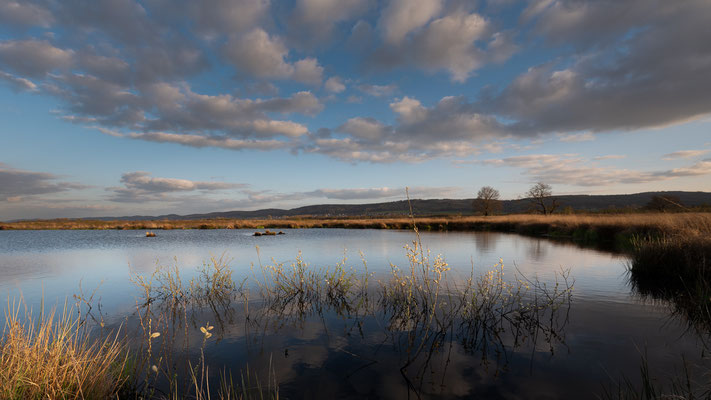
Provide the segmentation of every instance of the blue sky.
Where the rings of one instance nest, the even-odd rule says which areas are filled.
[[[711,191],[711,12],[708,0],[665,1],[661,0],[481,0],[307,0],[285,1],[253,0],[0,0],[0,220],[35,218],[207,212],[297,206],[320,203],[363,203],[403,199],[407,186],[415,198],[472,198],[484,184],[498,188],[504,198],[519,198],[535,181],[549,183],[557,194],[608,194],[663,190]]]

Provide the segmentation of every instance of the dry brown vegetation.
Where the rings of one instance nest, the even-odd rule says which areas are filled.
[[[54,312],[42,313],[37,317],[33,316],[30,311],[20,312],[21,304],[8,305],[5,314],[5,326],[0,339],[0,399],[90,399],[109,398],[115,395],[123,383],[124,366],[126,361],[123,342],[118,340],[118,336],[111,336],[102,340],[91,340],[88,331],[76,316],[73,309],[65,307],[59,316]]]
[[[422,217],[414,218],[419,230],[480,230],[507,231],[528,234],[560,236],[573,236],[577,239],[595,241],[605,238],[614,238],[615,234],[688,235],[706,235],[711,233],[711,213],[641,213],[637,214],[600,214],[544,215],[521,214],[483,217],[478,216]],[[29,230],[46,229],[128,229],[149,230],[172,229],[254,229],[277,228],[341,228],[364,229],[412,229],[412,219],[404,217],[368,218],[317,218],[303,217],[283,219],[251,219],[153,220],[139,221],[117,220],[108,221],[92,220],[42,220],[4,223],[0,223],[0,229],[25,229]]]

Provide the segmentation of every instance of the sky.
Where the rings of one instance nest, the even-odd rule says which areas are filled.
[[[550,184],[555,194],[610,194],[665,190],[711,191],[711,3],[707,0],[382,0],[0,0],[0,219],[178,214],[291,207],[324,203],[367,203],[405,199],[407,186],[412,198],[473,198],[481,186],[498,188],[503,199],[520,198],[536,181]]]

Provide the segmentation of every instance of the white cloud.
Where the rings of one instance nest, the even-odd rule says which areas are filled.
[[[326,41],[331,38],[335,24],[353,19],[362,14],[371,6],[371,0],[297,0],[293,14],[290,20],[293,35],[303,37],[303,41],[310,43],[317,43]]]
[[[320,84],[322,78],[323,68],[319,66],[316,59],[310,58],[299,60],[292,64],[286,61],[289,51],[285,44],[280,38],[271,36],[260,27],[244,35],[233,35],[225,46],[224,51],[225,56],[240,72],[253,77],[264,78],[293,79],[297,81],[312,84]]]
[[[39,172],[16,169],[0,162],[0,201],[17,202],[28,196],[44,194],[51,194],[74,190],[85,189],[87,186],[75,183],[60,181],[61,177],[47,172]]]
[[[3,71],[0,71],[0,78],[8,83],[14,90],[19,91],[27,91],[34,92],[38,90],[37,85],[30,80],[12,75]]]
[[[138,189],[146,191],[155,192],[185,191],[202,190],[218,190],[229,189],[242,186],[230,183],[220,182],[208,182],[194,181],[183,179],[154,177],[148,172],[140,171],[135,172],[124,173],[121,178],[121,182],[128,188]]]
[[[595,141],[595,135],[590,132],[584,132],[582,133],[571,134],[563,135],[559,135],[559,140],[563,142],[576,142]]]
[[[711,42],[699,39],[699,32],[708,32],[708,21],[711,16],[711,3],[706,1],[660,2],[633,0],[623,2],[554,0],[536,5],[536,29],[553,44],[573,46],[577,49],[574,57],[564,58],[530,68],[498,94],[483,97],[480,104],[483,109],[517,122],[515,129],[521,132],[535,133],[624,130],[663,127],[705,117],[711,112],[711,82],[706,73],[711,67]]]
[[[412,31],[423,26],[438,14],[442,8],[443,0],[422,0],[418,1],[404,0],[390,0],[387,6],[384,10],[378,22],[378,26],[383,33],[386,42],[396,44],[400,42]]]
[[[593,160],[603,160],[618,159],[622,159],[626,158],[626,155],[602,155],[604,156],[599,156],[593,157]]]
[[[392,188],[388,187],[378,187],[376,188],[350,188],[342,189],[324,188],[302,193],[305,197],[321,197],[330,199],[347,200],[388,199],[397,198],[402,199],[406,199],[406,189],[403,187]],[[460,190],[458,187],[409,187],[410,196],[414,198],[430,198],[434,197],[441,198],[447,197]]]
[[[236,98],[230,95],[221,95],[213,96],[194,93],[188,87],[159,84],[145,88],[145,93],[159,112],[159,118],[146,120],[139,126],[145,130],[158,131],[175,130],[216,137],[220,131],[222,135],[236,136],[244,138],[277,136],[296,137],[307,133],[308,129],[300,123],[272,119],[266,114],[276,112],[284,114],[297,113],[312,115],[319,112],[323,106],[312,93],[304,91],[298,92],[287,98],[258,99],[256,100]]]
[[[662,157],[664,160],[668,160],[681,159],[698,157],[711,152],[711,150],[682,150],[666,154]]]
[[[346,138],[320,138],[309,143],[303,150],[309,152],[316,152],[346,161],[389,162],[399,161],[417,162],[437,157],[465,157],[485,151],[500,151],[501,147],[496,140],[507,135],[506,129],[493,117],[477,113],[465,99],[460,97],[444,97],[432,107],[425,107],[416,99],[406,96],[390,104],[391,109],[398,115],[398,124],[388,125],[372,118],[355,117],[338,127],[335,131],[347,134]]]
[[[39,26],[47,29],[54,21],[52,14],[46,9],[36,4],[33,4],[27,1],[0,0],[0,22],[10,25],[25,26]]]
[[[162,143],[174,143],[197,148],[210,147],[221,148],[231,150],[273,150],[287,147],[290,143],[276,140],[248,140],[234,139],[216,136],[214,137],[200,135],[167,133],[161,132],[150,132],[148,133],[131,133],[126,136],[133,139]]]
[[[711,159],[707,159],[696,163],[688,167],[676,168],[671,170],[658,172],[654,175],[664,178],[678,177],[697,176],[706,175],[711,174]]]
[[[215,35],[228,33],[243,32],[253,27],[264,19],[269,10],[270,4],[270,0],[203,0],[199,2],[188,0],[186,5],[177,5],[174,7],[186,7],[194,17],[196,25],[198,31],[210,35]]]
[[[367,118],[355,117],[357,118],[352,118],[338,128],[338,131],[347,133],[356,138],[371,141],[375,141],[384,140],[389,131],[388,127],[376,120],[371,118]]]
[[[343,92],[346,88],[341,78],[337,77],[330,77],[325,83],[325,88],[330,92],[334,93],[338,93]]]
[[[408,124],[420,122],[427,117],[427,111],[418,100],[404,96],[401,100],[390,104],[390,108],[399,115],[400,121],[405,124]]]
[[[51,71],[70,67],[73,62],[74,51],[70,50],[66,50],[54,47],[48,41],[32,40],[12,40],[0,41],[0,64],[4,64],[19,74],[34,77],[41,77]]]
[[[607,186],[615,184],[629,184],[655,182],[667,180],[679,177],[698,176],[711,174],[711,160],[705,160],[688,167],[657,171],[642,171],[593,166],[583,158],[570,154],[534,154],[536,155],[517,156],[498,159],[483,160],[479,163],[486,165],[522,168],[522,174],[531,182],[543,182],[551,184],[559,184],[588,187],[597,186]]]
[[[375,97],[379,97],[388,96],[394,93],[398,89],[397,85],[393,84],[383,85],[365,84],[357,85],[357,89],[364,93]]]
[[[293,74],[293,66],[287,63],[285,59],[289,51],[285,44],[278,38],[273,38],[265,31],[258,28],[245,35],[233,36],[227,44],[225,48],[225,53],[229,61],[237,67],[240,71],[256,77],[277,78],[286,78]]]
[[[158,177],[152,177],[150,173],[142,171],[123,173],[120,181],[124,187],[113,187],[106,189],[114,193],[110,200],[120,202],[136,202],[160,200],[166,200],[166,194],[177,192],[215,191],[242,188],[246,185],[223,182],[213,182],[195,181],[183,179]]]
[[[500,63],[505,61],[519,49],[514,42],[514,33],[510,31],[495,32],[490,22],[484,17],[476,13],[469,13],[459,9],[436,19],[406,38],[393,43],[386,43],[371,54],[368,60],[369,66],[380,68],[408,67],[415,66],[433,73],[442,70],[447,71],[454,82],[464,82],[478,69],[488,63]]]
[[[293,64],[294,70],[291,79],[300,82],[307,83],[313,85],[318,85],[322,82],[323,68],[319,65],[317,60],[313,58],[307,58],[298,61]]]
[[[413,46],[416,50],[415,57],[424,68],[432,70],[445,69],[450,72],[454,81],[461,82],[466,81],[472,71],[479,68],[485,61],[485,53],[478,48],[475,43],[487,35],[488,23],[484,18],[477,14],[469,14],[458,12],[431,22],[421,35],[415,38]]]
[[[320,189],[304,193],[311,197],[320,197],[332,199],[346,200],[365,199],[390,198],[398,196],[400,197],[404,197],[404,190],[399,189],[393,189],[386,187],[379,188],[365,188],[343,189]]]
[[[357,14],[363,12],[368,6],[368,0],[297,0],[296,5],[296,14],[306,23],[327,24],[349,19],[353,18]]]

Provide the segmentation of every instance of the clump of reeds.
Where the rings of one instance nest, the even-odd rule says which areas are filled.
[[[336,311],[340,315],[346,315],[357,314],[362,308],[368,304],[367,295],[368,279],[373,275],[367,272],[367,266],[364,262],[364,272],[358,274],[354,269],[346,267],[346,257],[333,267],[319,268],[311,268],[303,259],[300,252],[294,262],[288,265],[281,263],[276,263],[266,266],[261,266],[261,278],[254,273],[255,282],[259,288],[259,295],[271,309],[291,313],[296,313],[303,316],[313,312],[323,312],[325,308]]]
[[[674,284],[682,280],[688,281],[702,274],[711,276],[711,236],[705,235],[665,235],[660,237],[635,237],[632,242],[633,246],[632,259],[630,269],[637,277],[660,278],[666,279],[674,277]]]
[[[135,274],[131,277],[132,282],[142,290],[143,302],[144,306],[157,302],[164,306],[173,308],[187,306],[192,303],[222,302],[220,300],[229,300],[238,287],[232,279],[232,270],[229,265],[229,261],[224,254],[219,257],[211,257],[210,261],[203,264],[196,277],[185,282],[181,276],[181,271],[176,258],[174,266],[158,265],[150,276]]]
[[[58,314],[53,310],[48,313],[40,312],[39,316],[33,316],[31,312],[17,304],[11,305],[9,303],[5,313],[5,325],[0,342],[0,399],[101,399],[114,397],[124,382],[125,350],[124,342],[116,335],[103,339],[92,339],[89,332],[80,322],[80,318],[67,306]],[[24,315],[20,314],[20,308],[25,310]]]
[[[629,267],[629,282],[638,294],[668,301],[676,315],[683,316],[690,325],[704,335],[711,335],[711,237],[703,235],[680,236],[675,234],[659,237],[635,237],[633,241],[633,251]]]
[[[412,246],[405,246],[406,253],[409,261],[409,270],[402,271],[398,266],[391,264],[391,276],[389,280],[380,283],[381,287],[380,304],[395,318],[391,318],[391,322],[396,322],[404,327],[413,326],[413,322],[420,322],[422,318],[431,320],[441,304],[439,300],[442,289],[446,284],[446,272],[451,269],[441,256],[437,256],[432,260],[430,253],[423,251],[419,241],[414,241]]]

